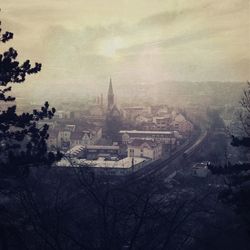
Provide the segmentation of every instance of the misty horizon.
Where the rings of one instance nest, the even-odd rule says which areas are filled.
[[[67,89],[72,94],[79,95],[79,88],[84,94],[104,92],[110,75],[113,78],[117,89],[121,87],[133,84],[154,84],[165,81],[170,82],[176,81],[187,82],[229,81],[246,82],[250,77],[250,62],[248,41],[250,37],[249,24],[249,1],[245,0],[238,1],[232,0],[222,3],[210,0],[196,1],[157,1],[157,4],[141,1],[117,1],[110,0],[101,5],[95,0],[82,2],[78,0],[71,4],[64,0],[60,1],[45,1],[41,4],[30,0],[21,1],[13,0],[1,4],[1,17],[4,29],[11,30],[16,38],[7,45],[17,48],[21,59],[29,58],[33,61],[41,62],[43,66],[40,74],[31,79],[27,78],[27,83],[20,88],[20,93],[27,93],[28,88],[32,88],[31,98],[39,99],[46,94],[56,96],[59,91]],[[20,86],[16,87],[18,93]]]

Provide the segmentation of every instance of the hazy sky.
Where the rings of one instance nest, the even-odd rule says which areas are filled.
[[[2,11],[0,15],[4,28],[14,32],[16,38],[8,45],[17,48],[21,59],[29,58],[43,63],[43,71],[37,76],[29,79],[27,86],[32,82],[32,89],[34,94],[44,94],[46,90],[52,86],[67,90],[69,86],[74,90],[84,89],[90,85],[94,88],[106,86],[110,75],[112,76],[116,85],[132,82],[145,84],[168,80],[200,81],[211,80],[220,80],[224,81],[233,80],[245,81],[250,79],[250,55],[249,51],[250,37],[250,0],[96,0],[3,0],[1,4]]]

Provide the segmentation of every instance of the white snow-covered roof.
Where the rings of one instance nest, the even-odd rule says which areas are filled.
[[[132,160],[133,162],[134,166],[135,165],[148,160],[147,158],[134,157],[134,161],[132,157],[127,157],[117,161],[105,161],[104,159],[100,158],[97,160],[76,159],[67,160],[66,158],[63,159],[57,163],[57,166],[66,167],[82,167],[87,166],[87,167],[106,168],[130,168],[132,167]]]
[[[78,154],[85,149],[98,149],[115,150],[119,150],[119,146],[113,145],[112,146],[106,145],[77,145],[75,146],[69,150],[68,150],[66,154],[69,155],[73,155],[73,156]]]
[[[75,155],[80,153],[85,147],[82,145],[77,145],[75,146],[69,150],[68,150],[66,154],[69,155]]]
[[[118,133],[125,134],[145,134],[154,135],[152,134],[156,135],[154,134],[165,135],[170,135],[175,133],[176,132],[178,131],[148,131],[132,130],[122,130]]]

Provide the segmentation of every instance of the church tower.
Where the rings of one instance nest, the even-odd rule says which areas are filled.
[[[119,131],[121,130],[122,124],[122,116],[120,111],[117,107],[114,100],[114,95],[112,83],[112,79],[110,78],[109,86],[108,90],[107,101],[107,109],[106,113],[105,126],[104,130],[107,137],[107,138],[111,139],[112,142],[117,142],[120,140],[120,136]]]
[[[112,80],[110,77],[110,80],[108,92],[108,98],[107,96],[108,100],[108,105],[107,107],[109,112],[113,107],[114,105],[114,96],[112,84]]]

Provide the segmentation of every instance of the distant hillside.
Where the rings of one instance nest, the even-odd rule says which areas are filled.
[[[152,101],[156,103],[164,103],[175,106],[176,105],[197,105],[201,104],[208,105],[237,105],[239,101],[240,97],[242,93],[242,89],[246,86],[246,83],[240,82],[161,82],[159,83],[146,85],[140,84],[134,85],[120,86],[119,90],[117,90],[120,100],[129,102],[140,101],[144,102],[148,102]]]

